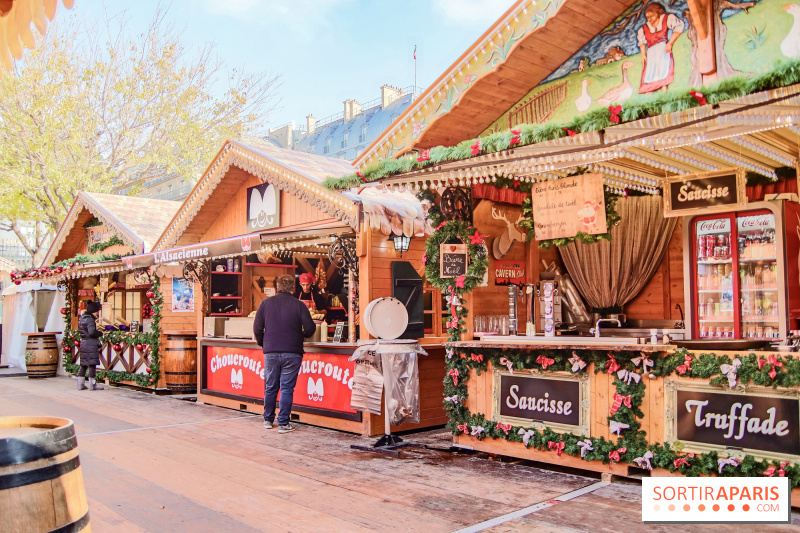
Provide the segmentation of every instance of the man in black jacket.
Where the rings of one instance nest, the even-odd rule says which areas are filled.
[[[293,394],[302,362],[304,338],[312,337],[316,330],[316,326],[307,307],[293,296],[295,281],[293,276],[285,275],[278,277],[276,285],[277,294],[261,302],[254,320],[254,334],[258,345],[262,347],[265,359],[264,428],[271,429],[274,423],[277,394],[281,392],[278,422],[280,435],[297,429],[290,422]]]

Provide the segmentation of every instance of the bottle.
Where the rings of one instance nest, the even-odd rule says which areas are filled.
[[[656,329],[651,329],[650,332],[651,336],[650,337],[650,341],[652,345],[658,344],[658,330]]]
[[[323,321],[320,325],[321,331],[320,338],[320,342],[328,342],[328,325],[324,319]]]

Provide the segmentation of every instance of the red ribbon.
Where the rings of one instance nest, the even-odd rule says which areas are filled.
[[[688,459],[694,458],[694,453],[690,453],[683,457],[674,460],[673,464],[675,469],[679,469],[681,465],[682,466],[689,466],[689,462]]]
[[[367,181],[366,179],[361,172],[356,172],[356,175],[363,181],[361,182],[367,183]]]
[[[777,368],[783,367],[783,363],[778,361],[773,355],[769,355],[768,360],[760,359],[758,361],[758,366],[760,371],[765,364],[771,364],[772,366],[768,374],[773,381],[777,375],[776,367]]]
[[[692,359],[692,354],[685,354],[684,364],[677,367],[676,370],[681,376],[691,371]]]
[[[458,385],[459,372],[458,369],[453,368],[455,369],[451,369],[448,373],[448,375],[452,377],[454,383],[454,387]]]
[[[417,161],[420,162],[426,161],[430,159],[430,150],[428,149],[423,151],[421,155],[421,156],[417,158]]]
[[[627,447],[623,447],[616,450],[613,450],[609,452],[609,458],[612,462],[614,461],[619,462],[621,457],[620,456],[626,452],[627,452]]]
[[[550,358],[548,358],[544,355],[540,355],[536,360],[536,363],[542,365],[542,368],[545,369],[549,366],[554,364],[555,363],[554,359]]]
[[[513,146],[520,143],[521,141],[520,134],[521,136],[521,130],[517,129],[512,129],[511,131],[512,137],[510,141],[510,146]]]
[[[624,404],[627,408],[632,408],[630,395],[624,396],[618,393],[614,393],[613,397],[614,401],[612,405],[610,415],[615,414],[620,407]]]
[[[613,123],[618,124],[621,122],[620,114],[622,110],[622,105],[615,106],[609,106],[609,110],[611,115],[609,120]]]
[[[574,137],[577,133],[576,131],[565,127],[561,128],[567,133],[569,137]]]
[[[768,477],[774,477],[776,471],[779,477],[785,477],[786,473],[784,468],[789,465],[789,461],[780,463],[780,467],[779,471],[775,466],[768,468],[763,474]]]
[[[440,230],[442,228],[446,225],[448,221],[446,220],[442,222],[436,227],[436,231]]]
[[[481,140],[477,139],[475,143],[471,145],[471,152],[473,156],[479,154],[481,150]]]
[[[605,364],[605,368],[608,374],[612,374],[617,372],[621,367],[615,359],[613,355],[609,354],[608,353],[609,359]]]
[[[469,429],[467,424],[459,424],[457,427],[459,431],[463,432],[463,433],[468,435],[469,433]]]
[[[512,424],[506,424],[500,423],[498,422],[496,426],[497,431],[498,430],[502,430],[506,436],[508,433],[512,428]]]
[[[471,354],[471,358],[473,361],[482,362],[483,360],[483,356],[482,354],[478,354],[473,353]]]
[[[694,97],[701,106],[706,105],[707,101],[703,94],[698,92],[694,90],[691,90],[689,94]]]
[[[548,448],[551,450],[556,450],[557,456],[560,457],[565,447],[565,443],[563,442],[558,442],[548,441]]]

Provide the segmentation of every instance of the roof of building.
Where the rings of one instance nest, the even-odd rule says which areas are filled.
[[[557,0],[539,3],[528,0],[518,0],[511,7],[385,130],[353,161],[358,169],[388,157],[395,157],[415,148],[428,148],[440,145],[450,146],[479,135],[500,116],[514,105],[534,87],[545,79],[637,0],[610,0],[603,2],[592,0]]]
[[[379,104],[366,109],[346,122],[342,118],[317,128],[310,134],[304,134],[294,143],[294,150],[328,156],[352,161],[369,145],[371,141],[379,137],[406,109],[412,102],[413,94],[409,92],[392,102],[384,108]],[[361,135],[365,125],[367,129],[362,142]],[[330,147],[329,152],[324,151],[330,139]],[[342,147],[345,133],[348,134],[346,143]]]
[[[43,262],[45,265],[54,263],[67,242],[81,242],[87,237],[83,225],[94,217],[113,229],[124,243],[136,253],[149,252],[180,206],[180,202],[108,194],[81,192],[77,196],[73,205],[64,220]]]

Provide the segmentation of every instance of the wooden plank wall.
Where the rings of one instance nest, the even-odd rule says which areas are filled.
[[[629,319],[666,319],[679,320],[681,317],[676,305],[680,305],[685,314],[684,288],[682,221],[679,219],[659,269],[639,294],[623,308]]]
[[[238,178],[235,182],[238,189],[231,199],[217,210],[214,218],[210,217],[204,233],[197,242],[204,242],[252,233],[253,229],[246,226],[246,217],[249,207],[247,199],[247,188],[262,184],[261,180],[257,177],[246,173],[239,169],[232,168],[228,174],[234,174]],[[290,194],[280,191],[281,203],[281,228],[289,228],[333,220],[331,216]],[[225,185],[226,176],[215,192]],[[244,176],[237,175],[244,172]],[[213,202],[213,198],[208,201]]]
[[[172,278],[166,277],[160,278],[161,284],[161,290],[163,297],[163,304],[161,314],[161,327],[162,331],[174,331],[178,330],[187,331],[197,331],[197,315],[200,314],[200,307],[202,304],[202,292],[199,284],[195,284],[194,288],[195,294],[195,312],[174,312],[171,310],[172,302]]]

